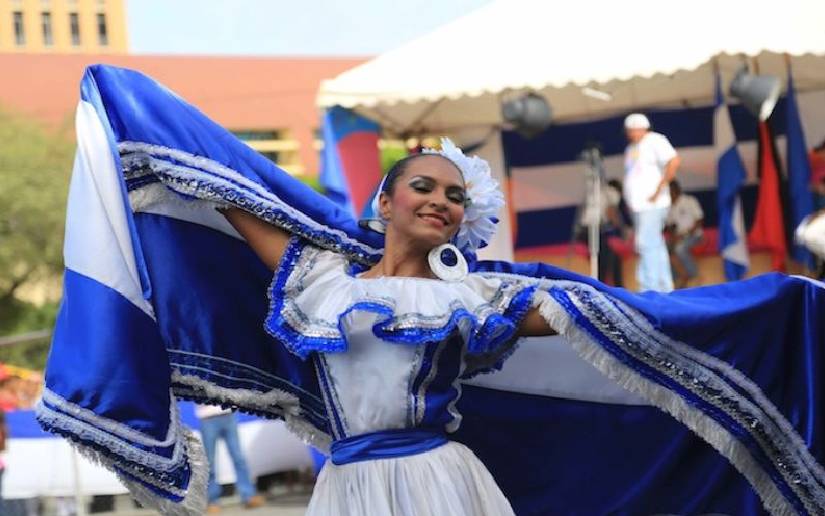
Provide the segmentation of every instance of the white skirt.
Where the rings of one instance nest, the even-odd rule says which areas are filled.
[[[472,451],[460,443],[450,442],[437,448],[420,454],[405,457],[357,462],[340,466],[327,462],[319,475],[306,515],[311,516],[363,516],[367,515],[396,516],[505,516],[514,514],[511,506],[485,467]]]

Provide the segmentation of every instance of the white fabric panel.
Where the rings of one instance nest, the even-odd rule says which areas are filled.
[[[12,438],[7,441],[7,449],[3,457],[6,464],[2,485],[3,498],[12,499],[42,496],[71,496],[76,492],[71,447],[64,438],[44,438]],[[239,424],[239,437],[252,476],[312,467],[313,462],[308,447],[290,432],[282,421],[268,421],[258,420]],[[78,454],[79,478],[80,489],[83,495],[100,495],[123,494],[127,491],[112,472],[87,460]],[[224,444],[220,440],[217,452],[219,482],[228,484],[235,482],[235,473]]]
[[[623,388],[608,378],[579,356],[570,346],[563,336],[533,337],[522,339],[517,349],[505,363],[501,371],[489,374],[480,375],[465,383],[499,390],[564,398],[575,400],[626,405],[649,405],[647,401]]]
[[[407,413],[409,404],[411,379],[419,367],[420,357],[418,346],[394,345],[384,341],[374,335],[372,328],[379,316],[370,312],[354,311],[346,316],[344,324],[349,347],[346,353],[325,353],[323,359],[326,364],[347,434],[357,435],[381,430],[403,428],[407,426]]]
[[[215,210],[215,203],[196,201],[188,201],[181,198],[176,194],[164,186],[158,183],[154,183],[129,193],[129,199],[133,211],[159,215],[211,228],[238,239],[244,240],[242,236],[235,230],[222,214]]]
[[[104,128],[91,104],[81,101],[76,112],[76,127],[78,146],[71,180],[67,211],[64,255],[65,267],[95,280],[113,289],[150,316],[154,317],[151,305],[144,299],[135,261],[131,238],[126,217],[128,206],[124,206],[121,190],[121,174],[117,171]]]

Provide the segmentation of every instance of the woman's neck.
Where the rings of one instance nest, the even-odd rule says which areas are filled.
[[[398,277],[408,277],[435,278],[429,266],[427,255],[428,251],[413,248],[412,246],[387,243],[385,246],[384,253],[380,261],[362,275],[369,278],[397,276]]]

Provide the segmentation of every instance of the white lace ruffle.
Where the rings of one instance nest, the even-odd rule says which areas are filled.
[[[298,397],[285,391],[274,389],[268,392],[264,393],[248,389],[228,388],[221,387],[196,376],[183,374],[173,369],[172,376],[173,383],[190,387],[194,393],[219,402],[224,405],[246,409],[252,409],[277,415],[283,418],[288,429],[300,439],[322,451],[327,452],[331,443],[331,439],[329,435],[319,430],[305,419]]]

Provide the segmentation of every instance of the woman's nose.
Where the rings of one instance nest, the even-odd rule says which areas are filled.
[[[447,201],[446,197],[435,194],[430,200],[430,206],[434,209],[442,211],[447,209]]]

